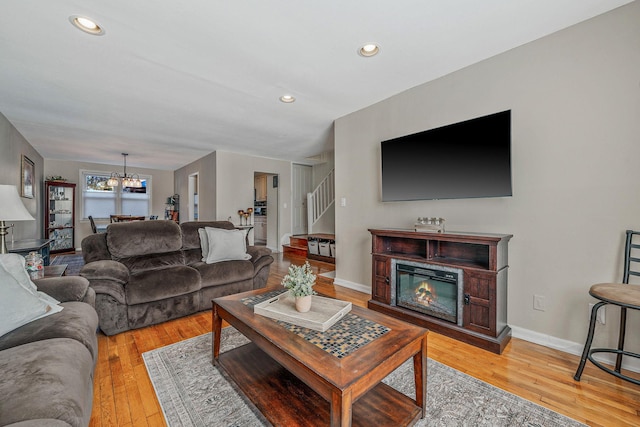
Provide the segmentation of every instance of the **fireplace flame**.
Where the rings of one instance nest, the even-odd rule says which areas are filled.
[[[437,300],[437,295],[435,290],[427,281],[423,281],[415,290],[416,298],[418,302],[424,305],[429,305]]]

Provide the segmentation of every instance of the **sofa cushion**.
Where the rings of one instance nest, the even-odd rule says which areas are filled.
[[[193,292],[191,293],[182,295],[162,300],[141,304],[131,305],[127,306],[128,319],[128,324],[131,329],[138,328],[153,324],[157,324],[165,321],[189,315],[199,311],[201,297],[199,292]],[[211,308],[211,301],[208,306]]]
[[[230,221],[189,221],[181,224],[183,240],[183,252],[185,256],[185,264],[190,265],[203,261],[203,256],[200,237],[199,229],[209,227],[232,230],[236,228]]]
[[[93,307],[86,303],[73,301],[61,303],[65,309],[48,317],[35,320],[0,337],[0,351],[32,342],[47,340],[53,338],[71,338],[83,344],[90,353],[93,359],[97,360],[97,339],[96,332],[98,325],[98,316]]]
[[[71,426],[87,426],[90,420],[93,390],[93,372],[94,362],[89,352],[84,345],[74,339],[58,338],[49,340],[34,342],[0,351],[0,397],[0,425],[4,425],[34,419],[55,419],[66,422]]]
[[[156,220],[154,221],[138,221],[123,223],[114,223],[109,226],[106,233],[107,245],[112,257],[117,260],[144,255],[168,253],[180,251],[182,244],[182,233],[179,225],[172,221],[166,220]]]
[[[208,253],[205,262],[208,264],[224,261],[235,260],[248,260],[252,256],[246,253],[246,232],[242,230],[226,230],[209,227],[205,227],[208,243]]]
[[[0,336],[1,336],[36,319],[53,314],[62,310],[55,299],[37,290],[36,286],[31,281],[25,269],[25,261],[22,256],[15,254],[2,254],[0,258]]]
[[[202,256],[201,261],[209,263],[226,260],[239,259],[248,259],[252,256],[246,256],[247,252],[247,230],[230,230],[212,227],[198,228],[198,233],[200,240],[200,247]],[[234,236],[238,233],[242,233],[242,241],[235,239],[230,240],[224,234],[235,233],[230,236]],[[218,240],[213,248],[213,252],[210,257],[210,250],[209,235]],[[234,251],[238,253],[235,255]]]
[[[232,230],[236,228],[230,221],[191,221],[189,222],[185,222],[181,224],[183,243],[183,249],[189,250],[192,249],[197,249],[199,252],[201,248],[201,243],[198,229],[208,227]]]
[[[207,233],[205,229],[206,228],[199,228],[198,231],[200,239],[201,247],[202,258],[201,261],[206,262],[209,252],[209,246]]]
[[[154,269],[174,266],[185,265],[183,251],[176,251],[174,252],[150,254],[124,258],[117,258],[118,262],[122,263],[129,271],[132,274]]]
[[[81,244],[82,253],[85,264],[96,261],[111,259],[111,255],[108,250],[106,239],[106,233],[98,233],[86,236],[82,241]]]
[[[130,276],[129,282],[125,288],[127,303],[129,305],[144,303],[161,300],[186,294],[199,290],[201,285],[200,275],[197,270],[189,266],[182,265],[145,271]]]
[[[201,277],[201,288],[234,283],[253,278],[254,273],[253,262],[246,260],[234,260],[232,261],[224,261],[212,264],[208,264],[201,262],[192,265],[199,273]]]

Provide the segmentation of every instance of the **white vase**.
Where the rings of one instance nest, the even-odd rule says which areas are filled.
[[[312,297],[311,295],[307,295],[309,296],[295,297],[295,302],[296,310],[299,312],[304,313],[309,311],[311,307]]]

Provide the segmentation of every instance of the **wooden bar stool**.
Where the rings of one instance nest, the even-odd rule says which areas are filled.
[[[640,285],[628,284],[630,275],[640,276],[640,271],[630,269],[633,263],[640,263],[640,258],[632,255],[634,251],[640,250],[640,245],[633,242],[634,236],[640,235],[638,231],[626,230],[626,237],[623,283],[604,283],[592,285],[588,294],[601,301],[594,305],[591,311],[590,323],[587,338],[579,366],[574,377],[575,381],[580,381],[587,359],[602,370],[624,380],[640,385],[640,380],[621,374],[622,356],[640,358],[640,354],[624,350],[624,345],[626,330],[627,309],[640,310]],[[617,348],[591,348],[596,322],[598,308],[608,304],[620,306],[620,322],[618,344]],[[592,355],[597,353],[607,353],[616,354],[616,361],[614,370],[595,360]]]

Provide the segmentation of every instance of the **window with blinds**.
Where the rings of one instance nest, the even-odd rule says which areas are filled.
[[[148,216],[151,209],[151,177],[140,175],[142,184],[140,188],[116,186],[112,187],[107,185],[111,173],[101,172],[81,170],[80,177],[82,185],[81,196],[82,218],[87,220],[89,215],[97,219],[107,219],[112,215]]]

